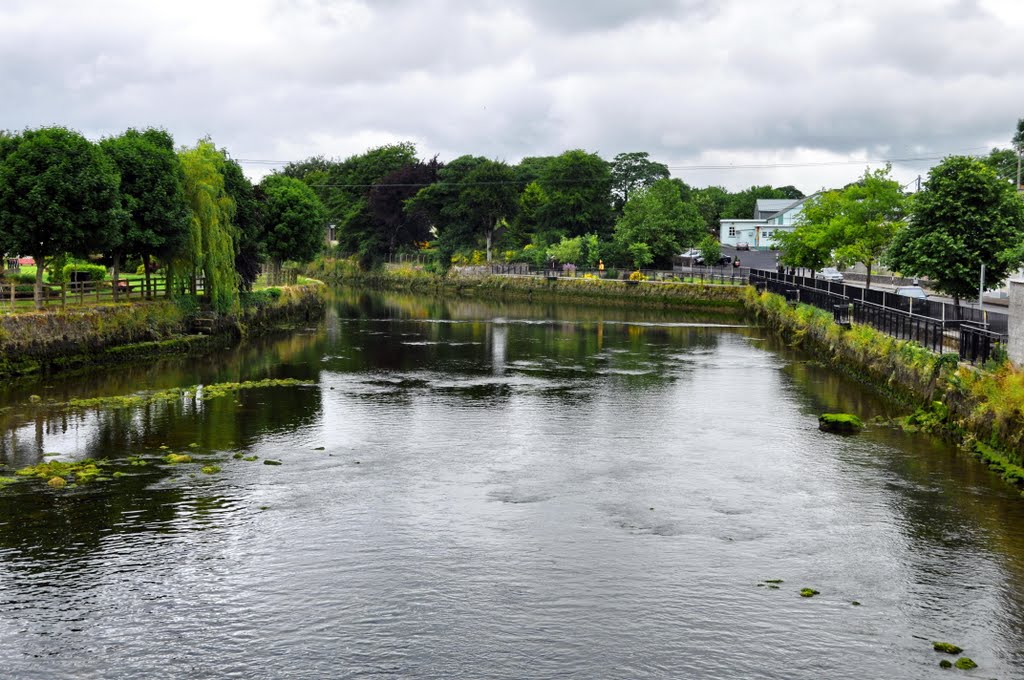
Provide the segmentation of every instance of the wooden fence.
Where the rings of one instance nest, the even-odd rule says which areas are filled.
[[[115,301],[113,281],[83,281],[58,284],[42,284],[42,302],[44,307],[109,303]],[[150,276],[150,288],[147,291],[145,279],[123,279],[118,282],[117,301],[126,301],[165,297],[167,293],[167,282],[164,276]],[[34,284],[0,281],[0,309],[11,311],[24,311],[34,308]],[[204,291],[204,281],[198,278],[195,283],[195,292],[201,295]]]

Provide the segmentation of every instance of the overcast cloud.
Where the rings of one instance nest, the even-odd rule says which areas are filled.
[[[863,172],[865,161],[934,157],[956,153],[984,154],[994,145],[1007,146],[1018,118],[1024,116],[1024,3],[1014,0],[822,0],[818,2],[716,0],[246,0],[104,1],[0,0],[0,129],[66,124],[94,139],[132,127],[165,126],[182,145],[208,134],[256,179],[279,163],[318,154],[342,158],[386,142],[414,141],[422,157],[471,153],[509,161],[581,147],[609,159],[619,152],[644,150],[693,185],[721,184],[735,190],[755,183],[794,184],[805,191],[845,183]],[[896,178],[908,183],[935,161],[897,162]],[[696,166],[731,166],[717,171]]]

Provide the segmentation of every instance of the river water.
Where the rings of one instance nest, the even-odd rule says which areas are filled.
[[[323,324],[200,360],[174,359],[0,388],[0,459],[10,470],[45,460],[101,458],[124,475],[58,491],[32,479],[0,486],[0,676],[20,678],[940,678],[933,640],[954,642],[979,664],[976,677],[1024,678],[1024,501],[984,467],[935,440],[876,425],[857,437],[833,437],[816,430],[820,411],[854,412],[866,419],[900,413],[899,409],[736,318],[645,311],[438,300],[407,295],[339,293]],[[185,398],[130,408],[98,407],[73,412],[57,404],[76,398],[266,378],[294,378],[304,384],[243,390],[207,401]],[[199,463],[170,465],[160,459],[169,452],[190,453]],[[216,462],[222,471],[204,475],[198,468]],[[805,586],[821,592],[811,599],[798,596]],[[130,467],[129,455],[149,463]]]

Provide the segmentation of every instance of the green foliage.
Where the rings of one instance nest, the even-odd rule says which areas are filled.
[[[120,226],[127,215],[121,207],[120,180],[115,166],[98,147],[76,132],[59,126],[26,131],[5,139],[0,166],[0,252],[31,254],[37,262],[36,305],[41,306],[42,276],[47,259],[65,252],[83,256],[90,252],[117,247],[120,241]]]
[[[179,253],[174,262],[174,274],[182,270],[187,277],[200,273],[204,275],[207,295],[213,308],[220,313],[231,313],[238,308],[238,275],[235,269],[234,230],[231,223],[235,213],[235,203],[226,190],[222,172],[225,161],[223,154],[208,139],[199,141],[194,148],[182,150],[179,154],[185,178],[184,189],[190,212],[189,236],[185,250]]]
[[[635,268],[640,269],[650,264],[654,260],[654,256],[651,251],[650,247],[645,243],[636,242],[628,244],[627,250]]]
[[[235,203],[235,213],[233,219],[236,241],[235,267],[240,279],[240,289],[251,290],[253,284],[261,272],[261,263],[267,257],[266,246],[266,217],[264,201],[265,197],[260,189],[256,188],[244,174],[239,163],[227,158],[222,169],[225,191]]]
[[[72,273],[77,273],[80,280],[83,274],[87,275],[87,279],[91,281],[104,281],[107,277],[107,269],[100,265],[74,263],[65,265],[61,270],[61,274],[58,280],[54,280],[52,276],[50,281],[54,283],[63,282],[67,282],[73,279]]]
[[[695,207],[682,201],[676,184],[667,179],[659,179],[648,188],[635,193],[625,205],[623,216],[615,225],[614,239],[627,248],[636,243],[646,244],[653,261],[671,264],[671,258],[696,243],[704,232],[702,219]]]
[[[179,160],[175,152],[173,139],[167,131],[150,128],[142,131],[129,129],[119,136],[105,138],[99,143],[104,152],[114,163],[121,177],[121,193],[128,218],[120,223],[120,237],[117,246],[110,251],[117,260],[122,254],[144,256],[165,256],[178,250],[183,245],[188,233],[188,214],[183,187],[184,178]]]
[[[546,253],[548,258],[561,263],[572,263],[584,268],[596,268],[600,257],[600,245],[596,234],[589,234],[572,238],[562,238],[560,242],[548,247]]]
[[[565,152],[547,163],[539,182],[548,199],[538,211],[537,239],[540,244],[556,243],[563,236],[572,237],[594,232],[602,239],[610,235],[613,219],[611,204],[612,179],[609,164],[596,154],[589,154],[580,149]]]
[[[261,182],[260,186],[265,197],[265,222],[266,226],[265,245],[268,255],[278,263],[287,260],[303,263],[312,261],[322,248],[326,221],[326,210],[313,190],[299,180],[281,175],[269,175]]]
[[[632,152],[617,154],[611,164],[612,189],[617,207],[620,211],[637,192],[652,186],[655,182],[669,178],[670,174],[667,166],[661,163],[650,161],[648,152]]]
[[[768,184],[763,186],[752,186],[737,193],[728,195],[721,209],[720,218],[750,219],[754,217],[757,199],[791,199],[796,200],[803,198],[803,194],[791,186],[780,188],[774,188]]]
[[[1024,203],[1012,186],[999,179],[994,170],[981,161],[968,157],[947,157],[932,169],[923,190],[914,196],[910,224],[898,232],[887,254],[888,265],[906,275],[927,277],[935,290],[952,296],[957,300],[976,297],[980,277],[980,267],[985,264],[987,281],[999,281],[1024,261]]]
[[[698,249],[704,262],[710,265],[718,262],[721,256],[721,247],[719,241],[709,234],[704,236],[698,245]]]

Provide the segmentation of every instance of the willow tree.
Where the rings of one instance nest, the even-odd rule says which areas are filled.
[[[206,294],[214,310],[223,313],[228,313],[237,309],[239,279],[235,267],[235,251],[233,219],[235,212],[235,203],[226,191],[223,171],[226,160],[209,139],[199,140],[195,147],[181,150],[179,156],[184,174],[185,198],[190,210],[189,233],[185,246],[172,261],[168,277],[176,280],[175,288],[181,290],[184,280],[191,279],[194,292],[195,277],[200,273],[204,276]]]

